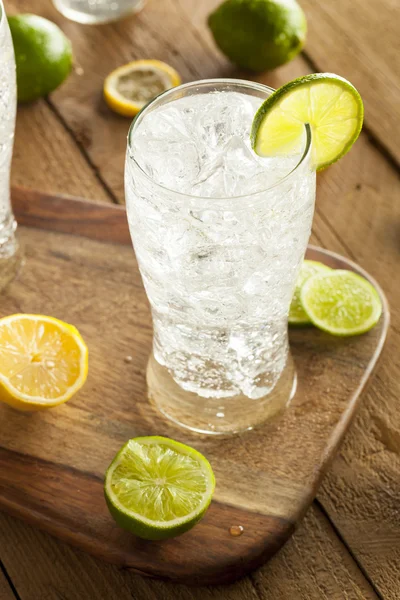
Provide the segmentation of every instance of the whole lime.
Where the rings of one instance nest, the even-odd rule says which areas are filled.
[[[304,44],[307,30],[306,19],[303,11],[296,0],[225,0],[209,17],[208,22],[216,42],[220,48],[231,61],[240,67],[258,72],[272,69],[289,61],[299,53]]]
[[[10,28],[14,46],[17,76],[17,89],[18,101],[23,102],[31,101],[48,94],[58,87],[66,78],[72,69],[72,48],[69,40],[55,23],[39,16],[30,14],[20,14],[8,18]]]

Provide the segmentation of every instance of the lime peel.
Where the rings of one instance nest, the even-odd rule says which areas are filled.
[[[216,43],[224,54],[239,67],[257,72],[273,69],[291,60],[300,52],[305,42],[307,27],[306,18],[303,10],[296,0],[224,0],[208,18],[208,24],[213,35]]]
[[[13,41],[16,64],[18,102],[29,102],[45,96],[56,89],[68,76],[72,69],[73,58],[71,42],[56,24],[43,17],[32,14],[20,14],[7,17]]]

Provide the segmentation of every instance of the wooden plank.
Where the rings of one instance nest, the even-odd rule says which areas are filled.
[[[400,536],[398,522],[398,508],[400,497],[398,482],[400,467],[398,433],[400,426],[398,399],[400,395],[400,368],[398,357],[400,342],[400,314],[398,302],[400,295],[398,239],[397,224],[400,220],[399,191],[398,175],[377,150],[363,138],[358,144],[358,151],[341,165],[342,180],[337,179],[334,168],[324,173],[324,193],[319,195],[319,213],[324,216],[316,219],[316,226],[323,238],[323,229],[339,232],[331,237],[330,246],[339,249],[347,248],[347,252],[377,276],[387,293],[392,309],[392,322],[391,333],[377,373],[366,395],[351,432],[347,438],[340,456],[333,464],[319,497],[322,503],[357,559],[386,600],[398,600],[400,585]]]
[[[28,228],[19,232],[25,245],[29,267],[22,270],[19,279],[10,286],[2,304],[3,314],[27,311],[56,315],[79,326],[87,340],[92,357],[88,383],[78,397],[63,407],[34,416],[14,412],[4,405],[0,407],[0,420],[8,425],[0,430],[0,505],[8,511],[42,527],[92,553],[144,573],[192,583],[231,581],[263,562],[279,549],[307,508],[358,404],[358,399],[381,349],[387,326],[387,311],[384,300],[384,316],[376,328],[361,338],[338,340],[312,329],[291,331],[291,345],[299,380],[296,396],[277,421],[263,425],[241,438],[217,439],[196,436],[165,421],[147,402],[144,386],[145,367],[151,346],[151,326],[145,295],[131,248],[102,243],[90,239]],[[115,526],[108,515],[102,492],[104,471],[112,456],[128,437],[161,433],[193,444],[211,460],[218,482],[215,498],[204,520],[194,530],[175,540],[163,541],[154,555],[154,546],[127,535]],[[119,216],[122,209],[76,201],[63,200],[37,195],[35,202],[27,201],[29,216],[51,214],[57,230],[57,219],[64,225],[72,213],[76,222],[84,223],[90,208],[97,218],[103,211],[109,221],[112,211]],[[311,248],[306,256],[335,268],[359,269],[341,258]],[[119,353],[130,354],[132,348],[135,354],[135,370],[118,360]],[[246,532],[239,539],[228,536],[231,524],[241,524]],[[73,281],[73,286],[54,285],[58,281]],[[110,306],[119,308],[117,313],[110,319]],[[95,289],[96,311],[90,310]],[[113,370],[109,370],[109,355],[114,357]],[[118,403],[113,400],[117,388]],[[50,438],[44,433],[51,428]]]
[[[270,562],[250,576],[256,587],[260,600],[275,600],[279,598],[291,600],[379,600],[377,596],[360,571],[357,565],[334,533],[333,529],[318,507],[314,504],[307,514],[301,526],[296,533],[277,556]]]
[[[232,586],[226,586],[194,588],[152,580],[102,562],[22,523],[0,513],[0,528],[3,534],[0,540],[0,553],[17,590],[22,600],[33,600],[44,598],[48,600],[84,600],[88,599],[111,600],[193,600],[259,600],[249,579],[244,579]],[[35,568],[31,568],[34,559]]]
[[[16,600],[16,596],[15,596],[5,575],[1,569],[0,570],[0,600]],[[0,547],[0,555],[1,553],[1,545]]]
[[[13,158],[12,179],[12,184],[53,193],[77,195],[105,202],[112,202],[111,198],[99,181],[95,173],[81,153],[73,140],[48,106],[44,100],[31,105],[18,107],[16,134]]]
[[[400,375],[399,367],[394,371],[389,356],[391,352],[398,353],[400,337],[396,334],[396,341],[388,346],[385,360],[388,364],[374,385],[364,399],[364,407],[355,421],[351,436],[347,438],[340,455],[334,463],[320,493],[319,498],[359,563],[372,579],[376,588],[385,600],[398,600],[400,591],[400,537],[398,521],[398,511],[400,496],[398,483],[400,466],[399,455],[399,421],[398,412],[394,408],[394,404],[398,402],[397,387],[390,384],[391,378]]]
[[[111,600],[131,600],[133,595],[136,600],[243,600],[338,600],[378,600],[369,585],[319,509],[313,505],[302,524],[281,552],[269,563],[248,577],[232,585],[194,588],[147,579],[96,560],[81,552],[73,549],[53,538],[5,515],[0,515],[0,528],[3,534],[0,540],[0,552],[22,600],[41,598],[48,600],[82,600],[88,598],[95,598]],[[33,560],[36,566],[32,570]]]
[[[21,187],[13,187],[12,192],[13,210],[19,225],[73,234],[109,242],[130,245],[131,241],[126,215],[124,208],[118,206],[86,201],[65,195],[61,196],[48,195]]]
[[[399,41],[400,3],[395,0],[338,0],[334,2],[321,2],[317,0],[302,0],[301,4],[307,16],[309,29],[305,52],[312,59],[318,70],[335,72],[349,79],[359,89],[365,104],[365,115],[367,126],[400,164],[400,151],[398,142],[400,135],[398,100],[400,93],[400,63],[398,59]]]

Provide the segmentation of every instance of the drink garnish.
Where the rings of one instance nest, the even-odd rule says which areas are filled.
[[[304,127],[307,123],[311,129],[312,145],[312,164],[318,170],[325,168],[346,154],[359,136],[362,127],[364,110],[360,94],[350,82],[340,76],[329,73],[317,73],[298,78],[284,85],[267,98],[255,115],[251,132],[252,147],[258,155],[266,157],[291,154],[301,148],[304,132]]]

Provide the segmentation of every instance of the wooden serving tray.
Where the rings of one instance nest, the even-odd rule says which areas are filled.
[[[149,310],[129,238],[124,208],[54,197],[15,189],[13,202],[25,251],[25,263],[18,278],[0,295],[1,316],[19,312],[50,314],[77,325],[89,345],[89,376],[86,385],[69,403],[51,410],[33,414],[19,413],[5,405],[0,406],[0,507],[7,511],[95,555],[147,575],[194,584],[231,582],[267,560],[284,544],[311,503],[325,471],[351,421],[362,392],[381,351],[388,327],[389,315],[386,299],[372,278],[353,262],[319,248],[310,247],[306,256],[333,267],[351,269],[369,279],[379,290],[385,308],[380,322],[370,333],[350,339],[334,338],[312,328],[290,331],[291,347],[298,373],[299,384],[295,398],[282,416],[259,429],[226,440],[193,434],[165,421],[146,400],[145,369],[151,345],[152,330]],[[209,458],[217,478],[215,497],[205,517],[194,529],[178,538],[161,542],[142,541],[118,528],[110,517],[103,496],[103,475],[114,454],[126,440],[136,435],[166,435],[194,446]],[[245,529],[240,537],[230,536],[229,528],[239,524]]]

